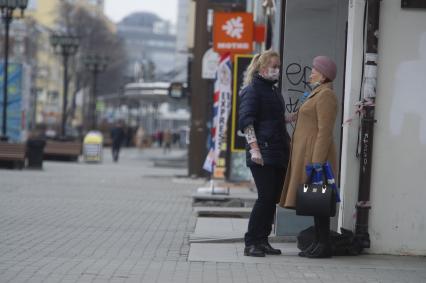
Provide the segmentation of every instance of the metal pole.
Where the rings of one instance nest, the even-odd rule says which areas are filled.
[[[33,88],[31,92],[32,94],[32,105],[31,122],[31,128],[33,131],[36,127],[37,111],[37,106],[38,96],[37,89]]]
[[[285,39],[284,34],[285,30],[286,8],[287,0],[282,0],[280,4],[281,6],[280,29],[280,39],[279,52],[281,60],[283,61],[284,55],[284,50],[285,44],[284,46]],[[283,76],[281,75],[279,78],[278,87],[280,91],[280,93],[283,93],[282,88],[283,90]],[[284,62],[280,65],[280,74],[282,74],[283,74]]]
[[[97,97],[97,78],[98,72],[95,66],[95,70],[93,72],[93,86],[92,101],[91,105],[92,117],[92,129],[96,129],[97,121],[96,109]]]
[[[206,125],[208,120],[208,115],[209,111],[206,111],[209,106],[208,103],[208,97],[212,95],[208,91],[209,87],[209,83],[205,80],[201,78],[202,60],[203,55],[209,47],[209,35],[206,29],[205,20],[207,17],[207,10],[210,8],[207,0],[200,1],[197,1],[196,10],[196,15],[195,40],[195,44],[193,53],[194,57],[192,64],[190,77],[191,83],[191,97],[190,102],[191,110],[190,133],[190,142],[188,152],[188,174],[191,176],[206,176],[206,172],[202,169],[204,160],[207,154],[206,142],[208,130]]]
[[[7,9],[5,13],[4,19],[5,27],[5,43],[4,50],[5,48],[4,57],[4,66],[3,93],[3,111],[2,136],[1,140],[6,141],[8,140],[7,135],[7,117],[8,95],[8,63],[9,41],[9,32],[10,24],[12,20],[12,11],[11,11]]]
[[[362,116],[361,135],[361,147],[360,166],[359,189],[357,207],[356,234],[362,248],[370,248],[370,239],[368,231],[368,223],[369,211],[371,207],[370,198],[373,143],[373,138],[375,119],[375,108],[374,104],[376,93],[377,69],[378,35],[379,28],[380,0],[367,0],[368,15],[367,30],[367,44],[365,60],[364,95],[364,102],[370,101],[370,105],[365,105]]]
[[[68,54],[65,52],[62,53],[63,59],[64,74],[63,77],[63,101],[62,120],[62,124],[61,131],[62,137],[66,137],[66,128],[67,112],[66,114],[67,109],[67,105],[68,87]]]

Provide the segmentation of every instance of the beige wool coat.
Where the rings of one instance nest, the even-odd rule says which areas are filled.
[[[299,186],[307,181],[307,177],[305,171],[305,166],[310,163],[324,163],[328,160],[332,166],[334,175],[337,176],[336,152],[333,140],[333,131],[337,114],[337,98],[332,88],[332,83],[325,83],[316,88],[310,95],[298,111],[296,125],[291,144],[291,149],[289,163],[282,193],[279,205],[286,208],[294,209],[296,205],[296,193]]]

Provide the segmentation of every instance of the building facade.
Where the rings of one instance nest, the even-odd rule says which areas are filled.
[[[50,38],[51,34],[62,29],[58,21],[61,15],[60,10],[61,0],[30,0],[26,12],[26,23],[29,36],[33,41],[27,46],[33,49],[35,53],[30,64],[32,68],[33,78],[32,82],[33,114],[34,125],[42,123],[50,127],[55,127],[60,123],[62,115],[63,91],[63,78],[62,59],[60,55],[54,53],[50,43]],[[67,0],[68,3],[76,7],[89,11],[92,16],[101,18],[113,33],[115,30],[115,26],[104,14],[104,0]],[[68,105],[71,107],[74,99],[73,94],[77,95],[75,89],[74,80],[70,80],[69,89]],[[83,118],[81,114],[82,103],[79,103],[73,124],[81,124]]]
[[[368,230],[370,246],[364,250],[369,253],[408,255],[426,255],[426,207],[423,203],[426,198],[424,166],[426,162],[426,97],[423,84],[426,60],[426,10],[421,1],[385,0],[272,0],[263,2],[276,8],[281,17],[275,19],[272,47],[282,55],[282,93],[285,99],[287,112],[297,112],[300,105],[300,98],[309,88],[308,82],[313,58],[318,55],[327,55],[337,63],[338,73],[333,86],[339,102],[339,112],[334,130],[334,139],[339,156],[339,171],[335,173],[339,186],[342,200],[339,204],[339,212],[332,222],[332,228],[338,231],[341,227],[355,231],[363,217],[357,217],[358,208],[368,208]],[[199,107],[205,103],[192,105],[191,143],[200,144],[189,156],[190,161],[202,152],[206,125],[205,110]],[[373,136],[363,136],[361,130],[361,119],[356,112],[360,102],[366,102],[372,89],[374,93],[374,103],[375,119]],[[369,40],[366,35],[368,24],[368,4],[379,8],[379,28],[370,33]],[[204,35],[208,32],[204,24],[207,17],[206,1],[197,1],[197,16],[202,18],[195,26],[197,34]],[[197,79],[201,68],[195,63],[191,79],[197,81],[196,89],[203,89],[204,81]],[[367,185],[359,180],[366,171],[365,162],[371,163],[371,181]],[[360,145],[373,144],[371,159],[361,155]],[[372,42],[371,37],[378,40],[378,52],[367,51],[367,42]],[[249,11],[256,12],[259,1],[247,1]],[[377,63],[377,69],[363,66],[365,61]],[[194,63],[202,58],[203,52],[194,52]],[[196,45],[202,44],[205,52],[207,43],[196,38]],[[200,165],[193,162],[192,172],[198,172]],[[369,197],[365,197],[364,192],[366,187],[370,187]],[[295,219],[286,219],[286,224],[298,218],[294,215]],[[288,127],[290,133],[294,128],[294,124]],[[403,6],[413,4],[408,8]],[[261,15],[255,13],[255,18]]]
[[[302,0],[287,0],[282,10],[285,24],[282,41],[283,67],[283,82],[282,91],[286,101],[286,109],[291,112],[297,110],[298,97],[307,89],[305,83],[309,75],[312,58],[317,55],[327,55],[334,59],[338,67],[338,73],[334,86],[340,108],[334,132],[340,159],[340,170],[336,174],[339,180],[342,201],[339,205],[339,212],[331,226],[338,231],[341,227],[355,231],[360,220],[357,216],[358,207],[369,207],[368,230],[370,245],[365,251],[369,253],[407,255],[426,255],[426,245],[423,240],[426,236],[426,207],[422,204],[426,196],[424,166],[426,162],[426,121],[424,107],[426,103],[422,81],[426,76],[424,68],[426,57],[426,9],[419,7],[404,8],[400,0],[373,1],[367,0]],[[379,7],[379,28],[371,33],[378,39],[378,52],[367,51],[368,41],[366,34],[367,19],[365,12],[369,4]],[[373,97],[375,117],[373,136],[360,132],[362,119],[358,119],[357,105]],[[366,200],[365,193],[366,182],[360,182],[360,176],[366,172],[365,162],[371,165],[370,197]],[[361,145],[373,144],[371,159],[363,154]],[[363,65],[366,60],[377,63],[377,69]]]
[[[176,38],[176,52],[175,69],[177,74],[173,81],[183,82],[187,81],[188,51],[189,21],[190,5],[190,0],[178,0],[178,13],[176,33],[178,35]]]
[[[52,28],[56,26],[57,19],[59,6],[61,1],[59,0],[29,0],[28,8],[27,10],[29,15],[33,18],[40,24],[47,27]],[[104,15],[104,0],[65,0],[69,3],[75,5],[79,5],[99,15]]]
[[[370,252],[376,253],[412,255],[426,255],[426,244],[423,240],[426,236],[426,208],[422,201],[426,198],[424,187],[426,180],[423,167],[426,162],[426,118],[424,108],[426,104],[423,81],[426,76],[425,70],[426,56],[426,9],[402,9],[400,0],[387,0],[380,3],[380,16],[377,59],[377,78],[375,115],[376,121],[374,128],[371,181],[371,204],[369,228],[371,243]],[[361,81],[363,54],[363,33],[365,0],[350,0],[349,4],[347,61],[344,113],[345,118],[353,117],[354,105],[359,99]],[[357,146],[358,125],[356,121],[353,125],[343,129],[342,166],[341,188],[343,196],[339,226],[353,228],[355,220],[353,214],[358,195],[359,160],[354,156]]]

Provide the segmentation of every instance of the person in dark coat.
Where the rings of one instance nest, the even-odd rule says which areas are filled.
[[[124,129],[124,124],[122,121],[118,121],[111,131],[112,147],[112,154],[114,162],[118,162],[120,149],[126,137]]]
[[[246,162],[252,173],[258,192],[258,196],[250,216],[247,233],[245,235],[245,246],[244,255],[262,257],[266,254],[281,254],[280,249],[275,249],[268,243],[268,237],[272,230],[272,226],[277,203],[280,197],[283,186],[289,155],[289,147],[290,139],[285,124],[285,106],[283,98],[275,85],[278,81],[280,61],[278,53],[269,50],[255,56],[247,70],[244,86],[240,93],[239,118],[239,129],[244,132],[246,139]]]

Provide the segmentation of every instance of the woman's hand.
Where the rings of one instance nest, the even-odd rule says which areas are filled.
[[[285,123],[291,123],[296,121],[297,119],[297,112],[293,113],[290,114],[286,115],[285,116]]]
[[[323,163],[314,163],[312,164],[315,171],[320,172],[323,170]]]
[[[264,166],[264,162],[259,148],[253,148],[249,151],[251,155],[251,160],[255,163],[259,165]]]

